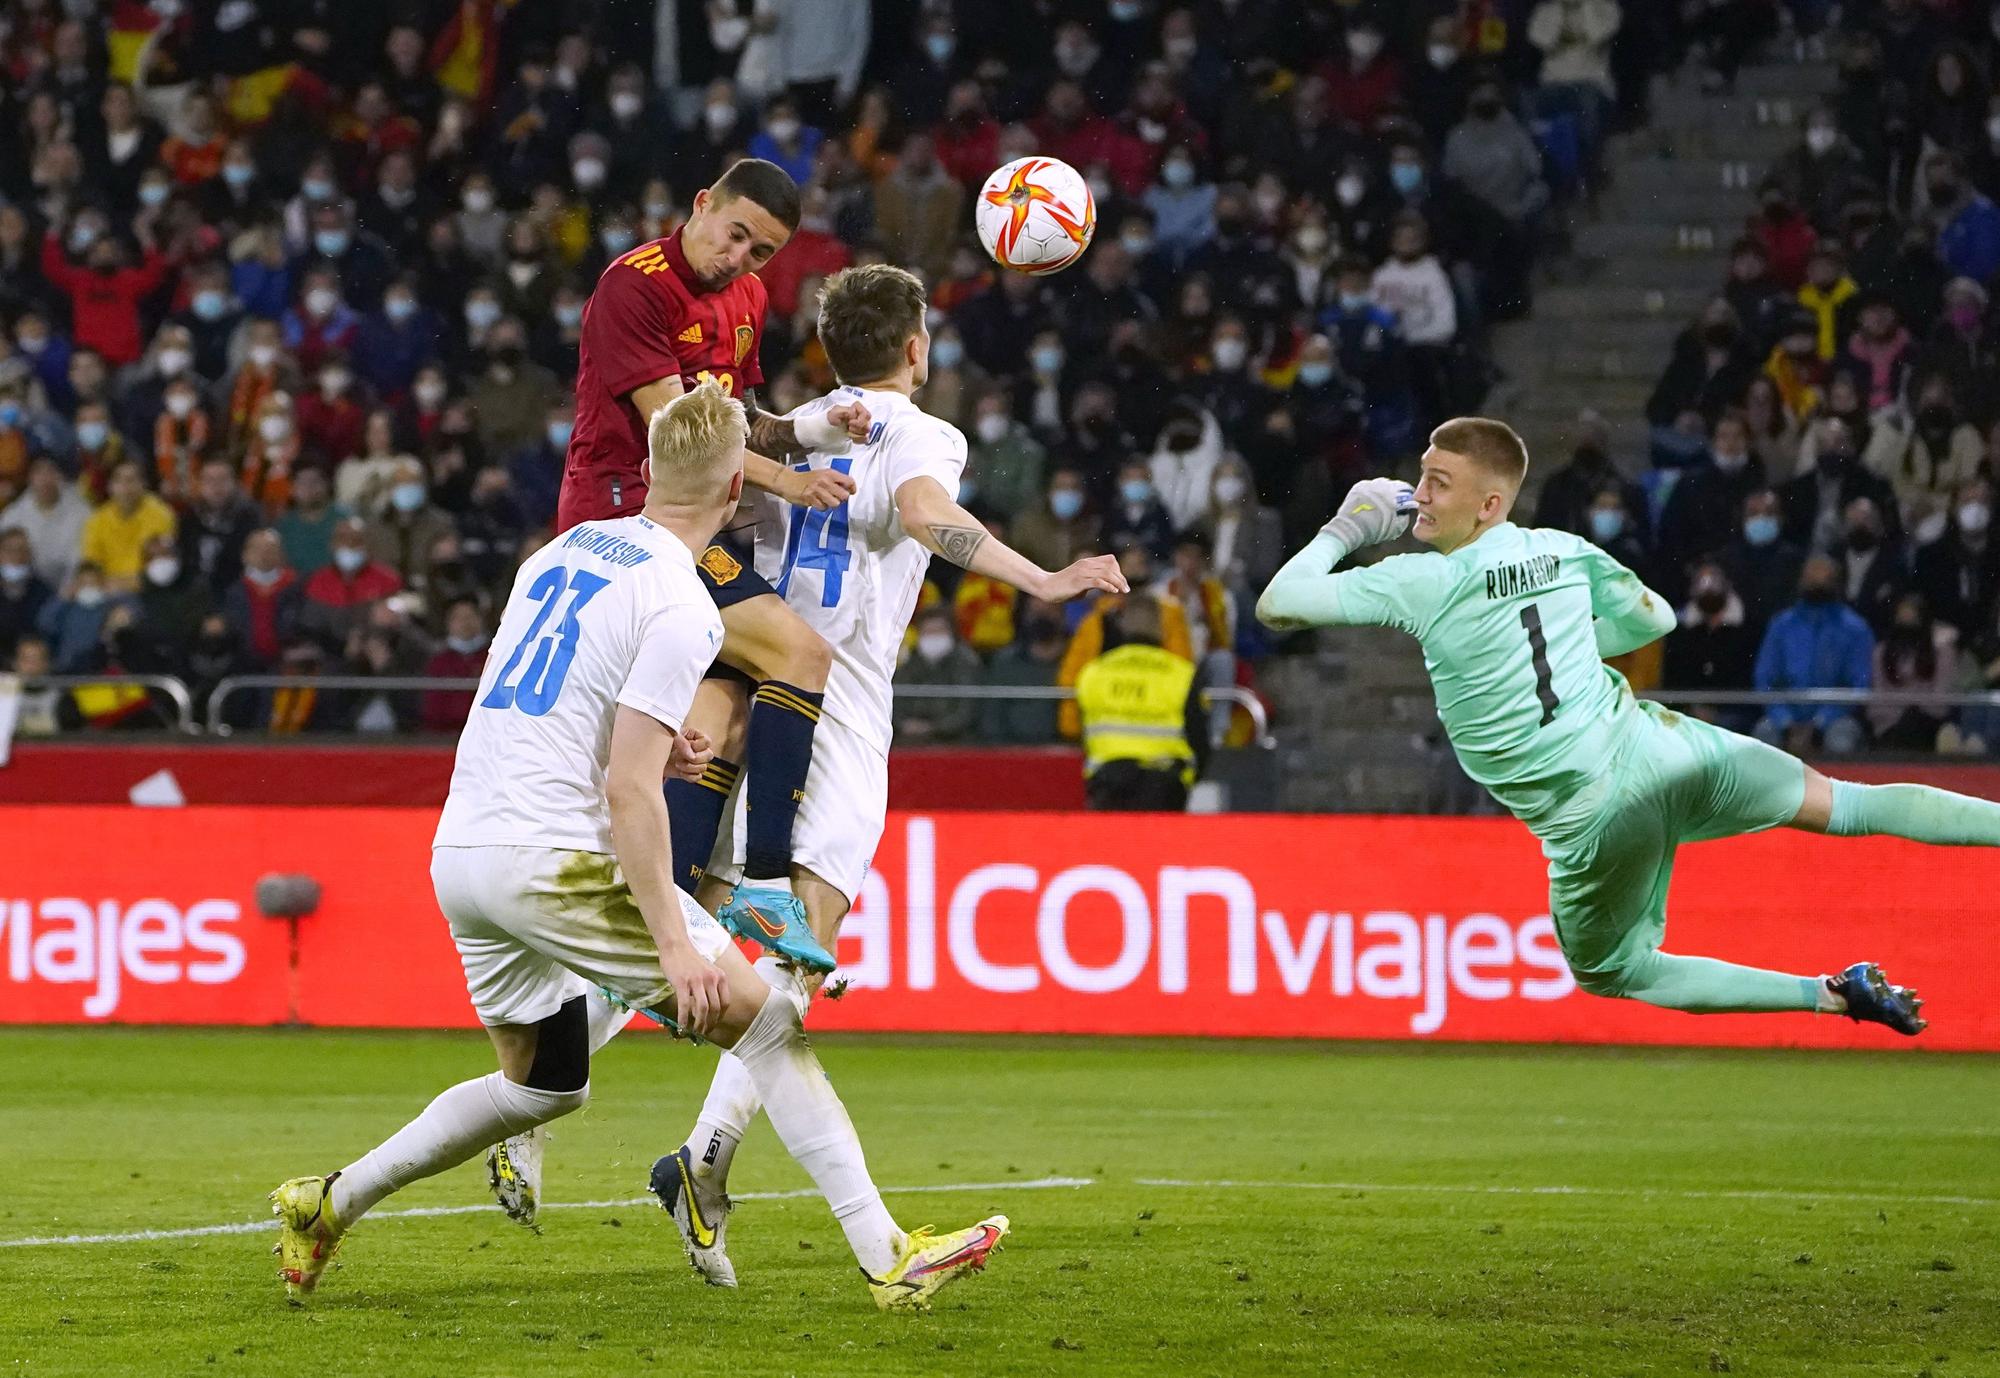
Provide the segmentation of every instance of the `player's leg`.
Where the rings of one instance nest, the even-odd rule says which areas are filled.
[[[1008,1228],[1006,1217],[996,1216],[942,1238],[900,1230],[867,1171],[864,1153],[850,1117],[805,1038],[802,1024],[803,1002],[793,991],[771,987],[732,945],[713,957],[729,984],[721,1026],[711,1035],[747,1073],[785,1149],[815,1182],[839,1224],[881,1307],[923,1306],[940,1286],[981,1268]],[[668,1194],[686,1203],[693,1195],[691,1166],[686,1149],[673,1160],[679,1182]]]
[[[1619,765],[1619,793],[1591,835],[1556,850],[1550,859],[1551,911],[1562,948],[1580,987],[1590,993],[1694,1013],[1808,1011],[1823,1007],[1827,990],[1819,978],[1793,975],[1660,951],[1673,861],[1687,814],[1704,812],[1708,780],[1697,741],[1671,728],[1660,728],[1631,748]]]
[[[739,1059],[726,1053],[720,1059],[695,1124],[681,1150],[656,1164],[656,1183],[662,1165],[686,1154],[703,1191],[726,1196],[728,1178],[738,1147],[762,1105],[754,1082]],[[814,935],[831,951],[841,922],[849,908],[847,895],[802,866],[793,868],[794,890],[805,904]],[[777,990],[795,990],[802,1002],[808,1001],[824,979],[822,974],[797,971],[767,953],[753,967],[765,982]]]
[[[805,905],[812,933],[830,951],[834,950],[838,930],[859,891],[887,820],[887,761],[871,742],[839,721],[831,721],[820,730],[797,827],[793,873],[794,890]],[[664,1175],[670,1186],[677,1157],[691,1163],[694,1187],[724,1199],[736,1150],[761,1105],[755,1085],[737,1058],[722,1057],[696,1123],[680,1150],[656,1163],[656,1190]],[[816,975],[789,970],[767,955],[755,967],[775,989],[796,988],[803,1008],[820,980]]]
[[[440,906],[451,924],[475,1010],[488,1028],[501,1070],[448,1088],[405,1126],[362,1157],[326,1177],[297,1178],[282,1185],[270,1197],[280,1221],[281,1275],[293,1294],[311,1291],[342,1237],[368,1209],[402,1186],[467,1161],[483,1148],[578,1109],[588,1100],[589,1030],[581,979],[529,946],[494,919],[495,897],[521,884],[519,848],[439,848],[433,855],[433,875]]]
[[[2000,803],[1913,783],[1867,784],[1831,779],[1805,766],[1804,800],[1789,825],[1803,830],[1843,837],[1881,835],[1940,845],[2000,845]]]
[[[742,773],[752,681],[724,665],[711,672],[698,687],[684,726],[708,737],[716,754],[699,782],[672,778],[664,786],[669,815],[676,883],[687,892],[697,895],[721,824]]]
[[[789,886],[793,828],[811,762],[832,655],[827,643],[779,598],[768,583],[720,546],[711,546],[699,564],[725,621],[720,663],[755,682],[746,740],[747,843],[742,885],[718,913],[725,927],[816,969],[831,970],[832,958],[808,937],[803,910]]]

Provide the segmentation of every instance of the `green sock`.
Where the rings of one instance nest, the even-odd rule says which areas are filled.
[[[1752,968],[1700,957],[1688,957],[1653,951],[1636,960],[1629,969],[1620,995],[1649,1004],[1694,1013],[1809,1011],[1820,1009],[1824,984],[1818,977],[1805,977]]]
[[[1832,781],[1833,798],[1828,833],[1837,836],[1887,835],[1926,843],[1946,845],[2000,845],[2000,804],[1919,784],[1864,785],[1845,781]]]

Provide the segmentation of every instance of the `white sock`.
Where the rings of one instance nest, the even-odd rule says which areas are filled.
[[[585,995],[590,1052],[594,1055],[622,1030],[633,1017],[631,1009],[616,1006],[600,991],[593,989]]]
[[[1833,988],[1832,977],[1822,976],[1818,980],[1817,1001],[1817,1012],[1846,1013],[1847,1003],[1844,997]]]
[[[720,1056],[708,1093],[696,1122],[686,1141],[691,1150],[694,1171],[718,1191],[726,1191],[727,1179],[736,1149],[762,1104],[753,1079],[737,1056],[725,1050]]]
[[[495,1143],[581,1107],[588,1100],[588,1084],[573,1092],[542,1091],[513,1083],[499,1072],[457,1084],[438,1095],[417,1118],[358,1160],[342,1168],[332,1187],[334,1216],[345,1229],[386,1196],[412,1182],[456,1166]]]
[[[701,1112],[686,1141],[692,1151],[694,1171],[718,1191],[726,1191],[726,1183],[736,1150],[762,1105],[755,1084],[736,1056],[726,1050],[721,1056]],[[809,998],[797,973],[770,956],[761,957],[753,966],[779,997],[790,999],[803,1013]]]
[[[776,995],[767,1002],[732,1051],[753,1080],[777,1134],[789,1154],[809,1173],[837,1219],[862,1270],[879,1279],[895,1265],[905,1241],[868,1173],[862,1148],[847,1112],[805,1040],[795,1005]]]

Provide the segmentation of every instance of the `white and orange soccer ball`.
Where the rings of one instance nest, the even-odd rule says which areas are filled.
[[[1072,166],[1053,158],[1032,155],[1008,163],[991,174],[980,191],[974,210],[980,242],[999,265],[1036,276],[1055,273],[1078,261],[1090,243],[1096,224],[1096,207],[1088,183]]]

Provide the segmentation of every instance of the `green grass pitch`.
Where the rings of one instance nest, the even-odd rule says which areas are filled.
[[[9,1374],[931,1374],[1892,1375],[2000,1376],[2000,1058],[1174,1042],[824,1039],[820,1047],[900,1221],[951,1227],[1005,1210],[1016,1234],[986,1274],[946,1293],[930,1316],[877,1315],[823,1203],[799,1198],[744,1201],[730,1236],[744,1286],[733,1294],[701,1287],[659,1212],[635,1203],[652,1157],[679,1144],[706,1082],[711,1054],[649,1035],[623,1037],[599,1058],[591,1108],[557,1127],[549,1158],[549,1200],[606,1203],[549,1210],[536,1238],[489,1209],[393,1218],[396,1209],[483,1206],[483,1171],[469,1164],[393,1198],[352,1234],[318,1295],[301,1307],[284,1301],[265,1231],[21,1246],[20,1239],[173,1230],[257,1220],[280,1178],[338,1166],[392,1130],[446,1084],[492,1067],[478,1035],[96,1030],[0,1033],[0,1371]],[[806,1183],[760,1126],[737,1161],[738,1192],[790,1192]]]

